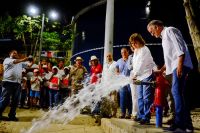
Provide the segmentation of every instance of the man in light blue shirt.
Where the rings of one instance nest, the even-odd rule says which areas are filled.
[[[151,35],[157,38],[162,38],[162,46],[163,48],[165,65],[160,69],[160,73],[166,71],[166,75],[172,74],[172,94],[174,99],[175,105],[175,119],[173,123],[170,127],[169,129],[170,131],[174,131],[178,129],[178,128],[186,131],[187,132],[193,132],[193,127],[189,109],[188,110],[188,105],[186,105],[185,90],[185,84],[187,76],[190,70],[193,69],[193,65],[191,60],[189,51],[180,31],[177,28],[173,27],[166,27],[164,26],[162,21],[158,20],[153,20],[148,24],[147,29]]]
[[[19,100],[21,88],[22,71],[23,65],[22,61],[23,62],[27,61],[28,59],[27,57],[22,59],[19,59],[18,54],[16,50],[12,50],[10,53],[10,57],[6,58],[3,63],[4,71],[2,83],[2,92],[0,98],[0,120],[4,120],[6,118],[2,116],[2,114],[9,103],[10,101],[10,96],[11,98],[10,111],[8,115],[9,116],[8,120],[13,121],[18,121],[18,118],[16,118],[16,110]]]
[[[121,113],[120,118],[125,118],[129,119],[131,118],[132,110],[132,100],[130,84],[129,84],[125,86],[124,85],[121,89],[120,87],[119,93],[120,105]],[[128,49],[124,47],[124,48],[121,49],[121,52],[122,58],[118,59],[116,65],[116,70],[118,74],[123,75],[127,77],[131,76],[130,75],[129,62],[130,64],[129,59],[130,61],[129,56]],[[128,111],[126,114],[126,109],[128,109]]]

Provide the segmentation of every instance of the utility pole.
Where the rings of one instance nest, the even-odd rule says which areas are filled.
[[[113,34],[114,30],[113,32],[114,27],[113,29],[114,25],[114,0],[107,0],[106,14],[105,29],[105,34],[104,49],[104,64],[106,61],[106,57],[108,53],[114,54],[113,53]]]
[[[41,31],[40,40],[39,53],[38,64],[40,62],[41,58],[42,45],[43,41],[43,36],[44,24],[45,14],[43,12],[42,17],[42,24]]]

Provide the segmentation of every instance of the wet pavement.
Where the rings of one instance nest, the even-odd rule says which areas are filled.
[[[37,132],[40,133],[138,133],[155,133],[166,132],[162,129],[169,127],[167,126],[169,125],[163,124],[163,128],[156,128],[155,125],[155,116],[152,116],[152,118],[150,122],[150,125],[140,125],[132,120],[130,119],[124,119],[112,118],[110,119],[106,118],[102,118],[100,122],[101,122],[101,124],[94,122],[96,121],[93,116],[87,115],[78,115],[76,118],[67,124],[63,124],[53,123]],[[23,131],[25,129],[29,129],[32,125],[32,120],[36,119],[42,116],[45,112],[41,110],[19,109],[17,109],[17,116],[20,120],[17,122],[4,121],[0,121],[0,133],[19,133]],[[192,114],[191,114],[194,126],[194,132],[196,133],[200,133],[200,108],[196,108],[198,109],[192,110]],[[5,113],[2,115],[6,116],[8,111],[8,109],[6,109]],[[167,120],[164,116],[163,123]]]

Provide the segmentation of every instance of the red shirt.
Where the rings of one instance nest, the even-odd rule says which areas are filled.
[[[167,90],[169,87],[169,83],[161,73],[159,76],[156,76],[156,85],[154,99],[154,105],[157,106],[163,106],[164,104],[164,96],[165,98],[164,93],[166,88]]]
[[[96,65],[98,66],[91,66],[91,71],[90,69],[91,75],[90,83],[96,83],[98,80],[99,79],[98,74],[101,74],[102,73],[102,69],[103,69],[101,64]]]
[[[58,74],[57,74],[53,76],[49,82],[50,82],[49,85],[49,89],[58,90],[59,90],[60,79]]]

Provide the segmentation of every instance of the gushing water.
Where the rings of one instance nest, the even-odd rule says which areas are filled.
[[[120,75],[112,74],[114,73],[105,72],[104,76],[102,77],[100,82],[96,84],[91,84],[87,85],[85,84],[83,89],[81,89],[79,93],[70,97],[68,97],[64,103],[52,109],[45,113],[42,117],[35,120],[33,122],[32,126],[27,130],[23,129],[22,133],[36,133],[43,129],[48,127],[51,123],[59,123],[66,124],[73,120],[76,116],[80,114],[80,110],[86,106],[90,106],[92,111],[95,108],[96,104],[100,101],[102,97],[108,96],[110,92],[114,90],[119,90],[121,86],[122,87],[130,83],[131,79],[127,77]]]

